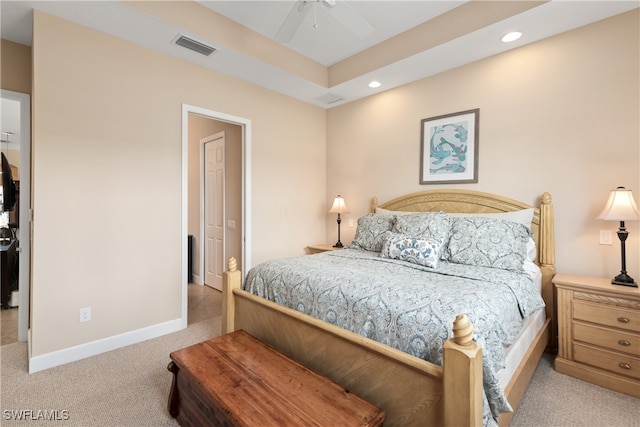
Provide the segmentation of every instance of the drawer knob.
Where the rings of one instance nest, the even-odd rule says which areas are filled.
[[[622,323],[629,323],[630,320],[628,318],[624,317],[618,317],[617,320]]]
[[[632,368],[631,367],[629,364],[623,362],[619,363],[619,365],[620,368],[628,370]]]
[[[625,340],[619,340],[618,343],[620,345],[625,346],[629,346],[632,344],[629,341]]]

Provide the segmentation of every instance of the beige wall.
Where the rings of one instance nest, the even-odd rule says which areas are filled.
[[[22,93],[31,94],[32,79],[31,64],[31,47],[16,43],[1,38],[0,43],[0,81],[2,89],[9,90]]]
[[[343,195],[351,212],[343,223],[342,242],[350,242],[356,229],[343,226],[368,211],[371,196],[377,195],[382,202],[406,193],[436,188],[466,188],[496,193],[534,204],[545,190],[552,194],[556,210],[557,264],[559,272],[612,277],[620,271],[620,245],[614,233],[614,246],[599,246],[599,230],[616,230],[618,224],[596,220],[607,199],[610,190],[620,185],[632,189],[640,203],[639,12],[635,10],[625,14],[358,101],[331,109],[328,114],[327,151],[327,204],[338,192]],[[480,108],[479,159],[479,180],[477,184],[457,185],[419,185],[420,123],[421,119],[474,108]],[[634,278],[640,279],[640,226],[628,221],[627,269]],[[337,233],[334,218],[327,218],[328,241],[334,241]]]
[[[269,258],[304,253],[304,245],[325,238],[326,155],[325,150],[326,111],[237,80],[203,69],[35,10],[33,52],[33,198],[34,204],[31,344],[33,357],[177,319],[181,312],[181,105],[185,103],[251,120],[252,258],[254,264]],[[82,324],[78,320],[80,307],[92,306],[93,320]]]
[[[0,85],[1,89],[22,93],[31,94],[31,79],[32,75],[31,68],[31,47],[9,41],[4,39],[0,39]],[[3,150],[13,168],[13,179],[19,180],[20,150],[7,150]]]
[[[193,114],[189,114],[189,163],[188,206],[188,234],[194,236],[193,268],[194,282],[201,284],[205,282],[200,275],[200,255],[203,238],[201,234],[201,206],[200,202],[202,187],[201,165],[203,161],[200,140],[219,132],[225,132],[225,220],[233,220],[237,224],[235,229],[226,227],[225,234],[225,258],[234,257],[241,266],[242,264],[242,126],[224,122]]]
[[[352,213],[344,216],[342,242],[350,241],[355,230],[347,222],[365,213],[374,194],[383,201],[404,193],[436,187],[418,185],[420,119],[471,108],[480,108],[480,150],[479,183],[460,187],[495,192],[534,204],[543,190],[551,192],[555,200],[559,272],[614,276],[619,268],[619,246],[598,246],[598,229],[615,230],[615,224],[595,220],[611,188],[625,184],[640,200],[639,153],[638,11],[626,14],[353,103],[325,111],[223,75],[177,60],[39,12],[35,12],[33,58],[33,204],[34,212],[31,343],[33,357],[175,319],[180,316],[181,176],[181,105],[185,103],[251,120],[251,248],[252,266],[267,259],[302,254],[307,244],[336,240],[335,217],[326,213],[335,194],[343,194]],[[628,223],[631,234],[628,244],[628,271],[639,278],[639,224]],[[78,309],[87,306],[93,307],[93,321],[79,324]],[[188,228],[192,232],[192,208]]]

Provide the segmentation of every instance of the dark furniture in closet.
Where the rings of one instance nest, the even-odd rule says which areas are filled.
[[[18,289],[18,263],[17,242],[15,239],[6,244],[0,242],[0,304],[3,309],[8,309],[12,291]]]

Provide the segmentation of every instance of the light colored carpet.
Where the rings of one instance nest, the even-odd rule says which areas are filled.
[[[510,426],[563,427],[640,427],[640,399],[603,388],[557,372],[553,368],[554,357],[548,354],[544,354],[526,391],[520,406],[513,417]]]
[[[220,334],[220,317],[210,320],[198,321],[182,331],[30,375],[26,365],[27,354],[26,343],[15,343],[0,347],[1,385],[1,404],[0,425],[5,426],[106,426],[111,427],[178,426],[167,412],[167,402],[172,376],[166,369],[170,352],[210,338]],[[527,390],[520,408],[513,418],[511,426],[534,426],[629,427],[640,426],[640,400],[554,372],[551,355],[544,355]],[[35,417],[40,410],[56,411],[59,418],[68,414],[68,419],[57,421],[39,420],[17,421],[8,419],[12,410],[32,410]]]
[[[110,427],[177,426],[177,422],[171,418],[167,410],[167,401],[173,375],[166,369],[171,352],[221,334],[220,317],[191,324],[185,330],[29,375],[27,371],[27,343],[14,343],[0,347],[1,385],[1,425],[32,426],[106,426]],[[31,410],[30,420],[7,420],[13,417],[6,411]],[[38,412],[47,410],[57,416],[60,421],[37,420]]]

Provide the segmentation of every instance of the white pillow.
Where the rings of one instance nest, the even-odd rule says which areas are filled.
[[[525,261],[526,262],[527,260],[532,262],[535,261],[536,255],[537,255],[537,251],[534,239],[531,236],[528,241],[526,245],[527,253],[527,257]]]
[[[452,217],[482,217],[498,219],[506,221],[515,222],[523,225],[530,229],[534,213],[534,208],[529,208],[516,211],[495,213],[447,213]]]
[[[542,275],[540,268],[534,263],[532,261],[524,259],[526,260],[523,263],[523,268],[524,272],[528,274],[533,280],[536,284],[540,285],[540,279]]]
[[[376,208],[375,213],[384,214],[402,215],[418,213],[422,213],[420,212],[400,211],[397,211],[385,209],[376,206]]]

